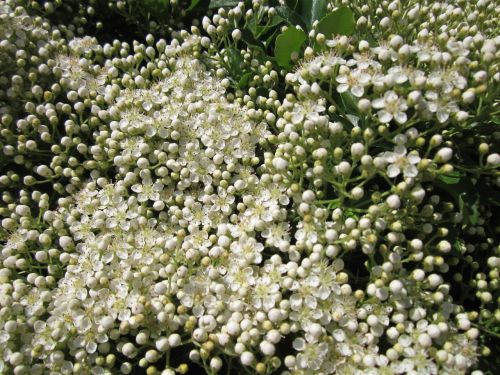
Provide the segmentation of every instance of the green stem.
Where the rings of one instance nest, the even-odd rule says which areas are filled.
[[[498,338],[500,339],[500,334],[492,331],[479,325],[475,323],[472,323],[473,326],[493,337]]]

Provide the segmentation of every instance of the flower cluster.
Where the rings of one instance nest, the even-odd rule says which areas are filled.
[[[500,246],[496,221],[500,175],[498,116],[499,51],[494,2],[480,0],[475,10],[469,2],[350,2],[358,31],[351,36],[323,35],[313,22],[304,56],[290,72],[261,57],[264,49],[244,47],[241,24],[274,23],[278,10],[258,0],[247,11],[244,4],[203,17],[201,27],[170,33],[168,42],[148,34],[144,41],[101,43],[84,31],[104,28],[100,21],[88,26],[77,15],[70,25],[51,26],[55,14],[84,8],[74,4],[45,3],[45,17],[35,15],[42,7],[16,0],[0,1],[0,217],[0,374],[131,374],[143,370],[149,375],[185,374],[201,366],[207,373],[292,374],[483,374],[477,368],[480,357],[490,355],[491,337],[499,336]],[[334,1],[327,6],[332,9],[346,4]]]

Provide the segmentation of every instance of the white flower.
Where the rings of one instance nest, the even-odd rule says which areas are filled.
[[[418,170],[416,166],[420,161],[421,159],[417,151],[411,151],[407,156],[407,149],[402,145],[397,145],[394,150],[394,152],[386,152],[382,155],[386,160],[389,164],[387,168],[387,176],[390,178],[394,178],[398,176],[402,171],[404,176],[405,177],[416,177],[418,174]]]
[[[371,78],[370,74],[364,72],[358,69],[356,69],[351,71],[346,74],[340,74],[336,77],[336,81],[340,84],[337,86],[337,90],[340,94],[350,90],[353,96],[360,98],[364,93],[364,87],[370,83]]]
[[[270,309],[274,307],[279,295],[280,295],[279,290],[280,288],[278,284],[272,282],[270,278],[266,276],[263,276],[258,279],[253,289],[252,304],[256,309],[264,308],[265,311],[269,311]]]
[[[153,120],[151,117],[144,115],[142,111],[134,107],[124,110],[121,114],[121,119],[119,122],[120,130],[133,134],[133,133],[144,132],[147,128],[153,124]]]
[[[324,112],[326,108],[320,104],[316,101],[310,100],[306,100],[295,104],[292,111],[292,117],[291,119],[293,124],[300,124],[304,119],[308,119],[314,122],[319,118],[321,112]]]
[[[285,241],[289,241],[290,238],[288,233],[289,229],[289,223],[277,223],[269,226],[262,232],[262,237],[266,238],[266,243],[270,246],[280,247],[280,245]]]
[[[328,352],[328,344],[324,342],[319,342],[309,337],[307,342],[304,338],[299,337],[294,340],[292,344],[293,348],[298,351],[297,357],[296,364],[299,369],[305,369],[316,370],[320,369],[323,362]]]
[[[106,92],[106,87],[105,83],[107,79],[107,74],[103,72],[99,72],[96,77],[90,76],[85,80],[85,86],[90,92],[94,91],[99,94],[105,94]]]
[[[233,292],[240,290],[242,288],[246,288],[255,285],[254,269],[251,267],[241,268],[239,265],[235,264],[230,267],[228,272],[224,278],[226,283]]]
[[[264,248],[263,244],[259,243],[253,238],[249,238],[246,236],[241,236],[238,242],[232,242],[230,250],[231,248],[232,255],[238,263],[242,265],[255,264],[260,264],[262,261],[262,252]]]
[[[43,301],[41,297],[41,292],[39,288],[34,287],[30,289],[30,291],[20,300],[22,307],[23,305],[25,309],[25,313],[27,317],[39,316],[45,311]]]
[[[389,43],[385,41],[380,41],[379,45],[376,47],[372,49],[373,53],[377,55],[378,59],[382,61],[390,60],[393,61],[397,61],[398,57],[397,53],[394,49],[390,47]]]
[[[75,56],[71,55],[59,54],[61,55],[56,56],[56,62],[58,66],[62,72],[62,77],[67,80],[71,89],[76,90],[85,85],[86,81],[94,79],[94,77],[83,69],[79,64],[79,58]]]
[[[460,109],[455,101],[446,95],[441,95],[434,91],[427,91],[424,96],[425,96],[427,107],[429,111],[436,114],[436,117],[440,123],[444,123],[449,119],[451,114],[459,111]]]
[[[160,193],[163,189],[164,185],[159,182],[153,183],[151,179],[147,179],[141,184],[136,184],[131,187],[132,191],[138,193],[137,200],[140,202],[144,202],[150,200],[156,201],[160,199]]]
[[[467,86],[467,80],[454,69],[448,69],[444,70],[437,70],[431,73],[428,78],[428,82],[435,87],[440,89],[441,93],[450,94],[454,88],[458,88],[458,89],[463,91]]]
[[[314,221],[310,222],[308,222],[300,221],[297,226],[297,230],[295,234],[295,239],[305,241],[309,241],[313,244],[317,242],[319,229],[318,227]]]
[[[388,123],[393,119],[400,124],[404,124],[407,120],[407,115],[405,112],[408,108],[406,102],[403,98],[399,98],[397,94],[393,91],[387,91],[383,98],[379,98],[372,101],[372,108],[380,109],[377,114],[380,122],[383,123]]]
[[[362,53],[356,52],[353,53],[353,59],[348,61],[346,65],[351,65],[351,63],[356,65],[358,69],[368,70],[372,70],[377,71],[381,69],[382,65],[377,61],[374,58],[372,51],[367,51]]]
[[[421,43],[415,42],[415,43],[412,47],[412,52],[417,54],[417,59],[421,62],[428,62],[431,60],[432,54],[436,52],[437,50],[436,46],[426,42],[427,43]]]
[[[256,197],[256,201],[260,205],[262,205],[267,208],[275,207],[278,201],[279,205],[285,206],[289,204],[289,198],[286,192],[286,188],[280,184],[272,183],[267,185],[260,190],[259,191],[260,194]]]
[[[118,226],[124,230],[128,230],[130,226],[130,222],[126,219],[131,219],[137,217],[138,213],[132,208],[128,206],[126,202],[122,201],[115,206],[110,207],[105,209],[106,217],[106,228],[115,228]]]
[[[398,66],[394,66],[390,68],[389,68],[388,72],[392,77],[395,83],[399,85],[403,84],[409,80],[409,77],[411,73],[411,69],[410,69],[406,67]]]
[[[70,40],[68,44],[70,48],[75,55],[87,54],[93,51],[97,51],[100,47],[96,38],[88,36],[81,38],[75,38]]]
[[[213,204],[209,210],[216,212],[220,211],[224,214],[229,214],[231,211],[231,206],[235,200],[234,196],[227,193],[227,191],[219,187],[217,194],[213,194],[210,198]]]

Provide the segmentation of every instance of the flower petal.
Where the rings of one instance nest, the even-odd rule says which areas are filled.
[[[395,164],[390,164],[387,169],[387,175],[389,178],[393,178],[399,175],[400,173],[400,168]]]
[[[372,101],[372,107],[378,109],[380,109],[384,107],[385,105],[384,100],[381,98],[377,98]]]
[[[360,85],[356,85],[358,86],[354,86],[351,90],[351,92],[354,96],[359,98],[359,97],[363,96],[364,92],[364,88]]]
[[[377,114],[380,122],[383,123],[389,123],[392,119],[393,118],[392,114],[391,114],[385,110],[379,110]]]
[[[349,85],[344,83],[337,85],[337,92],[342,93],[346,92],[349,88]]]
[[[304,119],[304,115],[302,113],[298,112],[294,112],[291,119],[293,124],[298,124]]]
[[[348,77],[345,75],[340,75],[336,77],[336,81],[339,83],[340,83],[344,84],[348,82]]]
[[[407,157],[409,162],[412,164],[417,164],[421,160],[420,156],[416,153],[412,151]]]
[[[304,339],[299,337],[300,338],[296,338],[292,343],[293,348],[298,351],[301,351],[305,349],[306,343]]]
[[[394,153],[400,157],[401,157],[406,155],[406,149],[404,145],[403,144],[399,144],[395,147],[394,152]]]
[[[407,120],[407,114],[404,112],[396,112],[394,116],[396,122],[398,122],[400,124],[404,124]]]
[[[412,164],[409,164],[404,167],[404,171],[403,172],[405,177],[416,177],[418,174],[418,170],[416,166]]]

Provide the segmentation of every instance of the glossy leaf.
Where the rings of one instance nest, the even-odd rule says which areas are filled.
[[[191,0],[190,6],[185,10],[188,12],[189,12],[195,8],[200,2],[200,0]]]
[[[448,175],[450,183],[443,182],[441,177],[434,182],[436,186],[445,191],[452,197],[459,208],[459,211],[463,216],[465,224],[477,225],[479,217],[478,205],[480,201],[480,196],[470,177],[466,176],[461,176],[455,184],[455,177],[451,177]]]
[[[481,203],[484,204],[489,205],[500,206],[500,193],[498,190],[491,187],[483,183],[479,183],[481,184],[478,184],[478,190],[480,197]]]
[[[282,33],[276,38],[275,51],[275,57],[277,62],[281,67],[288,68],[291,66],[291,54],[294,52],[300,52],[302,46],[307,38],[305,32],[292,26]]]
[[[320,20],[325,16],[327,9],[327,4],[326,0],[299,0],[300,9],[300,13],[306,25],[308,31],[312,29],[312,26],[315,21]]]
[[[264,47],[261,41],[254,36],[253,33],[245,29],[244,29],[240,31],[242,32],[242,38],[245,43],[246,43],[248,47],[252,48],[256,48],[264,52]]]
[[[318,31],[323,34],[328,38],[332,38],[332,36],[341,35],[345,35],[349,36],[354,32],[355,28],[355,21],[354,16],[352,12],[349,8],[345,7],[340,7],[327,15],[320,20],[317,27]]]
[[[250,72],[246,72],[248,73],[243,74],[240,79],[237,85],[238,87],[238,88],[242,89],[248,87],[248,85],[251,79],[252,75],[252,73]]]
[[[448,185],[452,184],[456,184],[459,183],[462,177],[461,173],[457,171],[453,171],[447,174],[442,174],[437,177],[439,181],[440,181]]]
[[[276,9],[278,15],[291,25],[295,26],[298,25],[305,29],[306,27],[305,23],[298,13],[291,8],[290,8],[286,6],[277,6]]]
[[[208,8],[211,9],[217,9],[227,7],[234,7],[238,5],[239,1],[231,0],[211,0]]]

